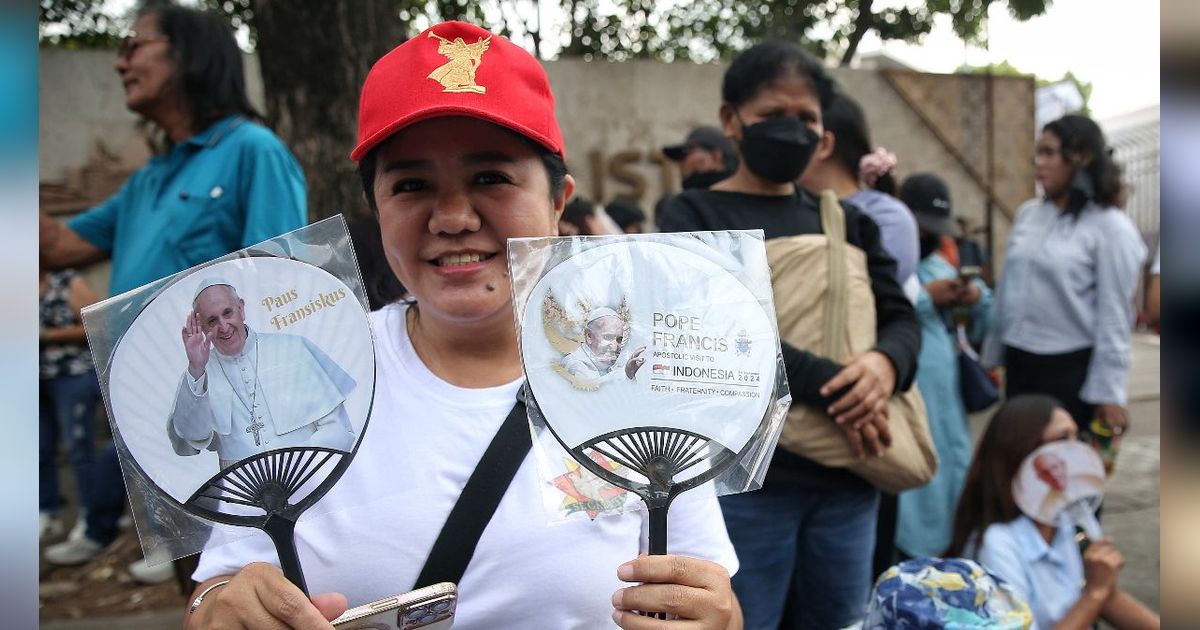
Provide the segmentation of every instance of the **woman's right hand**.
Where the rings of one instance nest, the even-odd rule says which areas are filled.
[[[1105,537],[1091,543],[1083,555],[1085,581],[1084,590],[1086,594],[1101,600],[1105,601],[1117,591],[1117,576],[1124,566],[1125,560],[1122,553],[1113,545],[1112,537]]]
[[[267,563],[253,563],[246,566],[230,579],[228,584],[210,591],[193,613],[187,614],[185,626],[188,630],[216,628],[246,629],[299,630],[328,630],[333,626],[329,623],[347,609],[346,597],[336,593],[314,595],[311,599],[287,579],[278,567]],[[210,581],[200,586],[207,587],[214,581]]]

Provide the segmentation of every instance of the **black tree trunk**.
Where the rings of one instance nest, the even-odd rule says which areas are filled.
[[[309,219],[314,221],[341,213],[350,216],[367,211],[353,162],[348,158],[356,139],[357,111],[360,88],[373,62],[407,38],[407,25],[399,19],[395,0],[249,0],[257,33],[257,45],[269,124],[292,150],[307,177]]]
[[[873,0],[860,0],[858,11],[854,24],[854,29],[848,40],[848,46],[841,60],[839,65],[843,67],[849,67],[857,51],[858,46],[863,38],[874,26],[874,15],[872,11]]]

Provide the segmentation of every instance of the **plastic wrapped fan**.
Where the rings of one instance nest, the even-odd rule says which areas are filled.
[[[514,239],[508,243],[520,347],[527,380],[526,393],[534,435],[550,432],[578,465],[602,481],[640,496],[650,510],[649,552],[666,553],[666,511],[675,496],[710,482],[718,495],[759,487],[790,399],[783,370],[761,231],[605,237]]]
[[[236,535],[213,524],[262,529],[273,540],[286,576],[304,590],[305,583],[294,541],[294,522],[333,487],[350,463],[366,429],[373,399],[375,367],[365,296],[343,220],[335,217],[193,268],[85,309],[83,316],[146,557],[157,563],[223,544]]]

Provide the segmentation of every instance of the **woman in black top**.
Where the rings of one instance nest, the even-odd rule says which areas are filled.
[[[832,469],[778,448],[761,491],[721,498],[726,524],[742,565],[732,582],[745,612],[746,628],[842,628],[859,620],[870,585],[878,490],[846,469]],[[820,64],[791,43],[769,42],[753,47],[734,60],[724,76],[720,114],[726,135],[737,143],[743,160],[734,175],[707,190],[689,190],[671,199],[659,223],[663,232],[762,228],[767,239],[822,233],[817,196],[794,185],[806,167],[822,134],[822,110],[834,96],[834,86]],[[921,331],[913,309],[895,278],[895,262],[883,249],[877,224],[852,205],[845,205],[847,241],[866,252],[877,314],[877,347],[842,364],[782,344],[794,404],[814,405],[835,417],[859,456],[879,455],[889,443],[885,401],[913,383]]]

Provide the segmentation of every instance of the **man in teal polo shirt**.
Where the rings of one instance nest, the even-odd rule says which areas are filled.
[[[141,11],[114,64],[126,92],[126,106],[161,130],[170,148],[133,174],[116,195],[65,224],[42,215],[40,219],[40,262],[45,269],[75,267],[107,259],[112,261],[111,294],[117,295],[227,253],[301,227],[306,223],[306,185],[302,171],[289,151],[272,132],[250,120],[261,117],[246,98],[241,56],[227,22],[216,14],[174,6],[151,5]],[[101,552],[117,536],[116,522],[124,509],[124,488],[115,449],[110,447],[95,463],[95,493],[86,503],[86,531],[73,532],[66,541],[46,548],[44,556],[51,564],[83,564]],[[130,568],[136,579],[151,575],[143,561]]]
[[[303,226],[306,218],[306,188],[303,174],[286,147],[271,131],[238,115],[229,115],[211,124],[208,128],[176,144],[133,174],[117,194],[65,224],[50,227],[50,242],[43,241],[43,259],[66,245],[87,262],[112,258],[111,295],[117,295],[214,258]]]

